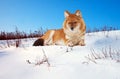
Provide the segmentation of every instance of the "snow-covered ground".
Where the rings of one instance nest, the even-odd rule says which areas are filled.
[[[85,43],[86,41],[86,46],[76,46],[72,47],[62,46],[43,46],[33,47],[32,44],[35,40],[36,39],[32,39],[22,40],[21,44],[23,44],[21,46],[17,48],[13,46],[7,47],[6,41],[0,41],[0,79],[120,79],[120,62],[118,62],[116,61],[120,59],[120,31],[112,31],[108,32],[102,32],[92,33],[86,34],[86,38]],[[108,49],[108,53],[110,53],[110,51],[115,52],[114,54],[116,53],[117,56],[112,55],[113,59],[109,57],[94,59],[94,55],[93,57],[91,56],[93,52],[98,54],[99,55],[103,55],[104,57],[102,50],[104,50],[104,48],[106,53]],[[50,67],[47,62],[40,64],[40,60],[41,62],[46,55],[48,60],[48,61],[50,65]]]

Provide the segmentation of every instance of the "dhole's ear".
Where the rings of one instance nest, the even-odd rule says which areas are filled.
[[[75,13],[76,15],[82,17],[81,13],[78,9]]]
[[[67,11],[65,11],[64,14],[65,18],[69,16],[71,14]]]

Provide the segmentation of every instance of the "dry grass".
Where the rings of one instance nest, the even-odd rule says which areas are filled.
[[[93,49],[91,49],[91,53],[87,56],[84,57],[88,59],[88,62],[90,62],[90,61],[96,64],[97,64],[97,60],[102,59],[107,59],[114,60],[116,62],[120,62],[120,50],[119,49],[117,50],[113,49],[111,47],[107,48],[103,48],[100,52],[98,52]]]

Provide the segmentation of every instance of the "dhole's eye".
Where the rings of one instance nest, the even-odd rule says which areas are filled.
[[[76,21],[74,22],[68,22],[68,24],[76,24],[78,22]]]
[[[73,22],[75,24],[78,22],[75,22],[77,21]]]
[[[68,24],[71,24],[71,22],[68,22]]]

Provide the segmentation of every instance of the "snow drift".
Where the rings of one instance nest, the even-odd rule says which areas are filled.
[[[120,58],[120,31],[109,31],[111,32],[106,31],[104,32],[98,32],[86,34],[86,46],[76,46],[72,47],[62,46],[41,46],[33,47],[32,45],[35,39],[27,39],[27,41],[23,40],[22,41],[20,47],[17,48],[13,46],[7,47],[6,41],[0,41],[0,79],[120,79],[120,72],[119,74],[120,69],[120,65],[119,61],[117,62]],[[104,57],[103,51],[101,50],[106,49],[104,52],[110,51],[115,53],[111,53],[111,54],[115,54],[117,56],[112,55],[113,59],[109,56],[108,57],[95,59],[94,56],[96,53],[98,56],[103,55]],[[48,62],[49,62],[50,65],[48,65]],[[48,61],[46,61],[46,57]],[[39,62],[43,61],[42,63]],[[45,56],[45,60],[44,58]]]

